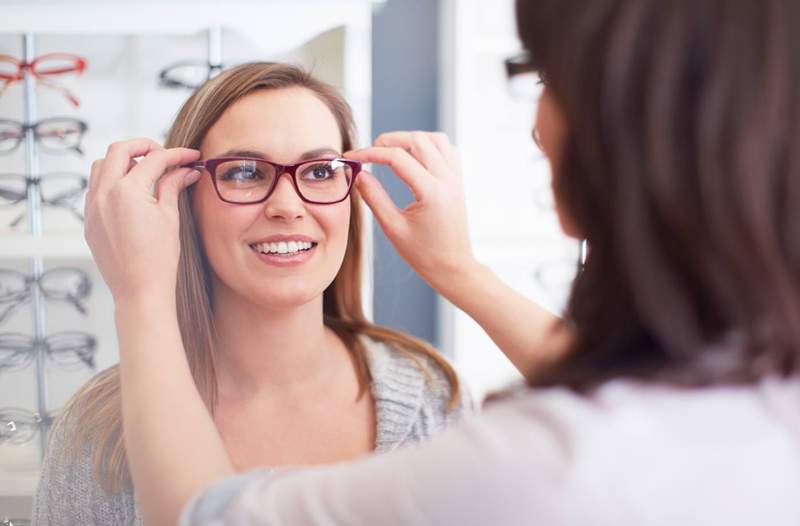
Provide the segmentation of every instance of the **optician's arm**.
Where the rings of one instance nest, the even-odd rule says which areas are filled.
[[[168,171],[170,167],[198,159],[200,152],[184,148],[164,149],[147,138],[112,144],[105,158],[94,162],[86,201],[85,234],[96,263],[114,298],[117,333],[119,343],[123,422],[126,453],[145,523],[149,526],[175,523],[182,507],[189,497],[211,481],[233,472],[229,458],[211,417],[197,390],[188,366],[178,325],[175,297],[179,254],[179,219],[177,207],[178,194],[200,176],[187,169]],[[149,191],[155,182],[158,186],[158,198]]]
[[[433,288],[476,321],[523,374],[561,354],[569,343],[571,334],[561,320],[505,284],[488,268],[475,260],[470,246],[459,158],[457,152],[444,134],[421,132],[394,132],[381,135],[372,147],[347,153],[346,157],[365,162],[387,165],[410,188],[415,201],[401,211],[392,201],[375,177],[366,172],[358,176],[357,182],[360,193],[372,210],[383,230],[401,255]]]
[[[425,525],[429,526],[474,525],[571,524],[568,520],[555,521],[553,512],[570,510],[577,501],[572,494],[567,506],[560,499],[565,489],[564,480],[568,455],[560,439],[560,429],[546,425],[547,419],[557,419],[548,406],[530,395],[494,403],[481,417],[467,420],[437,436],[426,444],[336,465],[274,472],[252,472],[215,483],[192,501],[180,523],[186,526],[257,525],[283,526],[312,525],[372,526]]]

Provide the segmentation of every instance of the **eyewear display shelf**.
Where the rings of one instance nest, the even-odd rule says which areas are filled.
[[[108,143],[129,137],[148,136],[160,141],[189,90],[171,90],[158,85],[158,69],[188,57],[218,64],[234,64],[251,60],[281,60],[300,64],[342,91],[353,108],[361,146],[371,142],[371,13],[384,2],[372,0],[274,0],[215,2],[199,0],[139,1],[101,0],[56,1],[0,0],[0,54],[19,54],[21,40],[25,41],[22,58],[33,59],[35,41],[39,52],[66,51],[83,55],[90,64],[75,90],[82,102],[77,114],[91,126],[83,142],[84,155],[80,159],[64,158],[70,169],[88,175],[91,161],[104,156]],[[80,226],[59,230],[60,225],[43,220],[38,185],[28,186],[27,231],[0,231],[0,269],[9,262],[25,262],[27,272],[33,279],[55,263],[70,262],[92,273],[93,290],[87,318],[98,341],[97,371],[118,361],[113,324],[113,302],[94,266]],[[23,87],[11,87],[0,98],[0,117],[17,118],[22,115],[26,124],[49,115],[45,90],[35,91],[35,80],[27,74]],[[8,448],[0,456],[0,518],[29,518],[38,477],[11,478],[1,470]],[[45,374],[45,357],[39,352],[31,370],[36,383],[30,407],[43,415],[64,403],[79,384],[62,386],[58,374]],[[43,338],[54,321],[58,325],[58,312],[44,316],[46,310],[37,287],[33,287],[30,307],[34,337]],[[371,229],[365,229],[365,280],[363,290],[365,310],[372,313]],[[30,174],[42,173],[33,129],[25,131],[25,171]],[[0,172],[23,170],[0,157]],[[46,444],[46,432],[40,433],[34,445],[42,453]],[[4,374],[0,369],[0,407],[4,406],[3,392]]]

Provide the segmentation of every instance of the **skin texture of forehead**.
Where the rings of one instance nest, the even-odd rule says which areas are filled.
[[[291,164],[307,151],[322,148],[328,148],[341,152],[342,139],[336,119],[325,103],[307,88],[292,87],[282,89],[260,90],[243,97],[228,108],[208,132],[201,146],[205,158],[219,155],[230,150],[249,150],[262,153],[269,160],[284,164]]]

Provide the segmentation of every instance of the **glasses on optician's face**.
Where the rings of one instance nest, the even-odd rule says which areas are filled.
[[[266,201],[273,192],[281,176],[287,173],[291,178],[294,189],[303,201],[312,204],[335,204],[347,199],[357,176],[361,169],[361,162],[341,158],[327,159],[313,159],[290,165],[281,165],[264,159],[252,157],[218,157],[186,164],[181,166],[208,171],[210,175],[217,194],[223,202],[235,204],[254,204]]]
[[[87,178],[80,174],[74,173],[49,173],[34,177],[23,174],[0,174],[0,206],[14,206],[27,200],[28,188],[35,185],[39,186],[41,203],[46,206],[67,210],[77,219],[82,222],[83,215],[78,205],[85,192],[88,183]],[[13,228],[19,225],[26,215],[23,211],[10,222],[9,226]]]
[[[49,415],[43,416],[25,409],[17,408],[0,408],[0,444],[21,445],[31,441],[42,428],[49,425],[53,421],[53,416]]]
[[[61,153],[71,150],[83,155],[80,143],[89,126],[86,122],[75,118],[65,117],[55,117],[41,120],[32,124],[27,124],[17,121],[5,119],[0,119],[0,154],[6,154],[12,152],[20,145],[28,130],[33,130],[36,141],[40,143],[42,149],[52,153]]]
[[[213,64],[209,62],[191,61],[182,61],[170,65],[161,70],[159,74],[159,83],[162,87],[195,89],[221,72],[229,66],[222,64]]]
[[[38,286],[45,299],[55,301],[66,302],[74,306],[80,313],[85,315],[87,311],[82,301],[88,297],[91,291],[91,282],[87,274],[81,269],[66,267],[60,267],[43,272],[38,279],[14,270],[0,269],[0,320],[1,324],[13,311],[31,299],[34,286]]]
[[[509,93],[516,98],[524,98],[528,100],[533,100],[541,89],[541,85],[546,84],[546,77],[543,71],[542,65],[535,60],[529,52],[525,51],[507,58],[504,62],[504,64],[508,85]]]
[[[0,55],[0,96],[12,84],[23,80],[25,71],[36,77],[42,85],[58,90],[76,107],[80,105],[79,101],[71,92],[55,83],[55,79],[62,79],[69,76],[77,76],[83,73],[86,67],[86,60],[80,56],[64,53],[50,53],[36,57],[32,62],[25,62],[15,57],[6,55]]]
[[[70,370],[85,366],[91,369],[95,367],[94,357],[96,352],[97,342],[94,336],[85,332],[75,331],[64,331],[51,334],[42,339],[37,339],[21,333],[0,333],[0,370],[17,370],[25,368],[32,363],[36,355],[40,352],[44,353],[47,358],[60,368]]]

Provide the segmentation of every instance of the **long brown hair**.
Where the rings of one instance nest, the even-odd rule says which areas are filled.
[[[349,106],[334,88],[316,79],[303,69],[292,65],[273,63],[251,63],[232,68],[206,83],[191,96],[180,110],[166,140],[166,147],[182,146],[197,149],[210,128],[234,102],[255,91],[300,87],[311,91],[324,102],[337,120],[345,151],[353,148],[353,119]],[[418,356],[427,356],[443,371],[451,386],[450,408],[456,407],[459,400],[459,381],[451,366],[427,343],[391,329],[374,325],[367,320],[362,309],[361,296],[363,247],[362,242],[362,205],[358,193],[354,190],[350,198],[351,214],[346,252],[339,272],[323,295],[324,323],[335,332],[351,353],[360,384],[359,397],[365,393],[371,380],[363,345],[358,337],[362,335],[390,344],[397,351],[405,354],[428,375]],[[177,286],[178,322],[188,362],[199,390],[212,413],[216,402],[217,387],[214,363],[215,336],[211,284],[211,269],[205,256],[192,213],[190,189],[179,197],[181,258],[179,264]],[[128,487],[130,482],[123,441],[119,373],[118,366],[113,366],[90,381],[69,402],[62,418],[74,431],[73,448],[91,447],[94,476],[108,494],[118,493]]]
[[[518,33],[567,121],[568,131],[553,184],[559,208],[586,234],[590,248],[585,267],[574,285],[565,315],[576,337],[564,360],[530,375],[532,385],[567,385],[584,392],[610,379],[623,377],[686,386],[752,383],[767,375],[797,375],[800,356],[800,64],[800,4],[794,0],[731,1],[727,0],[517,0]]]

